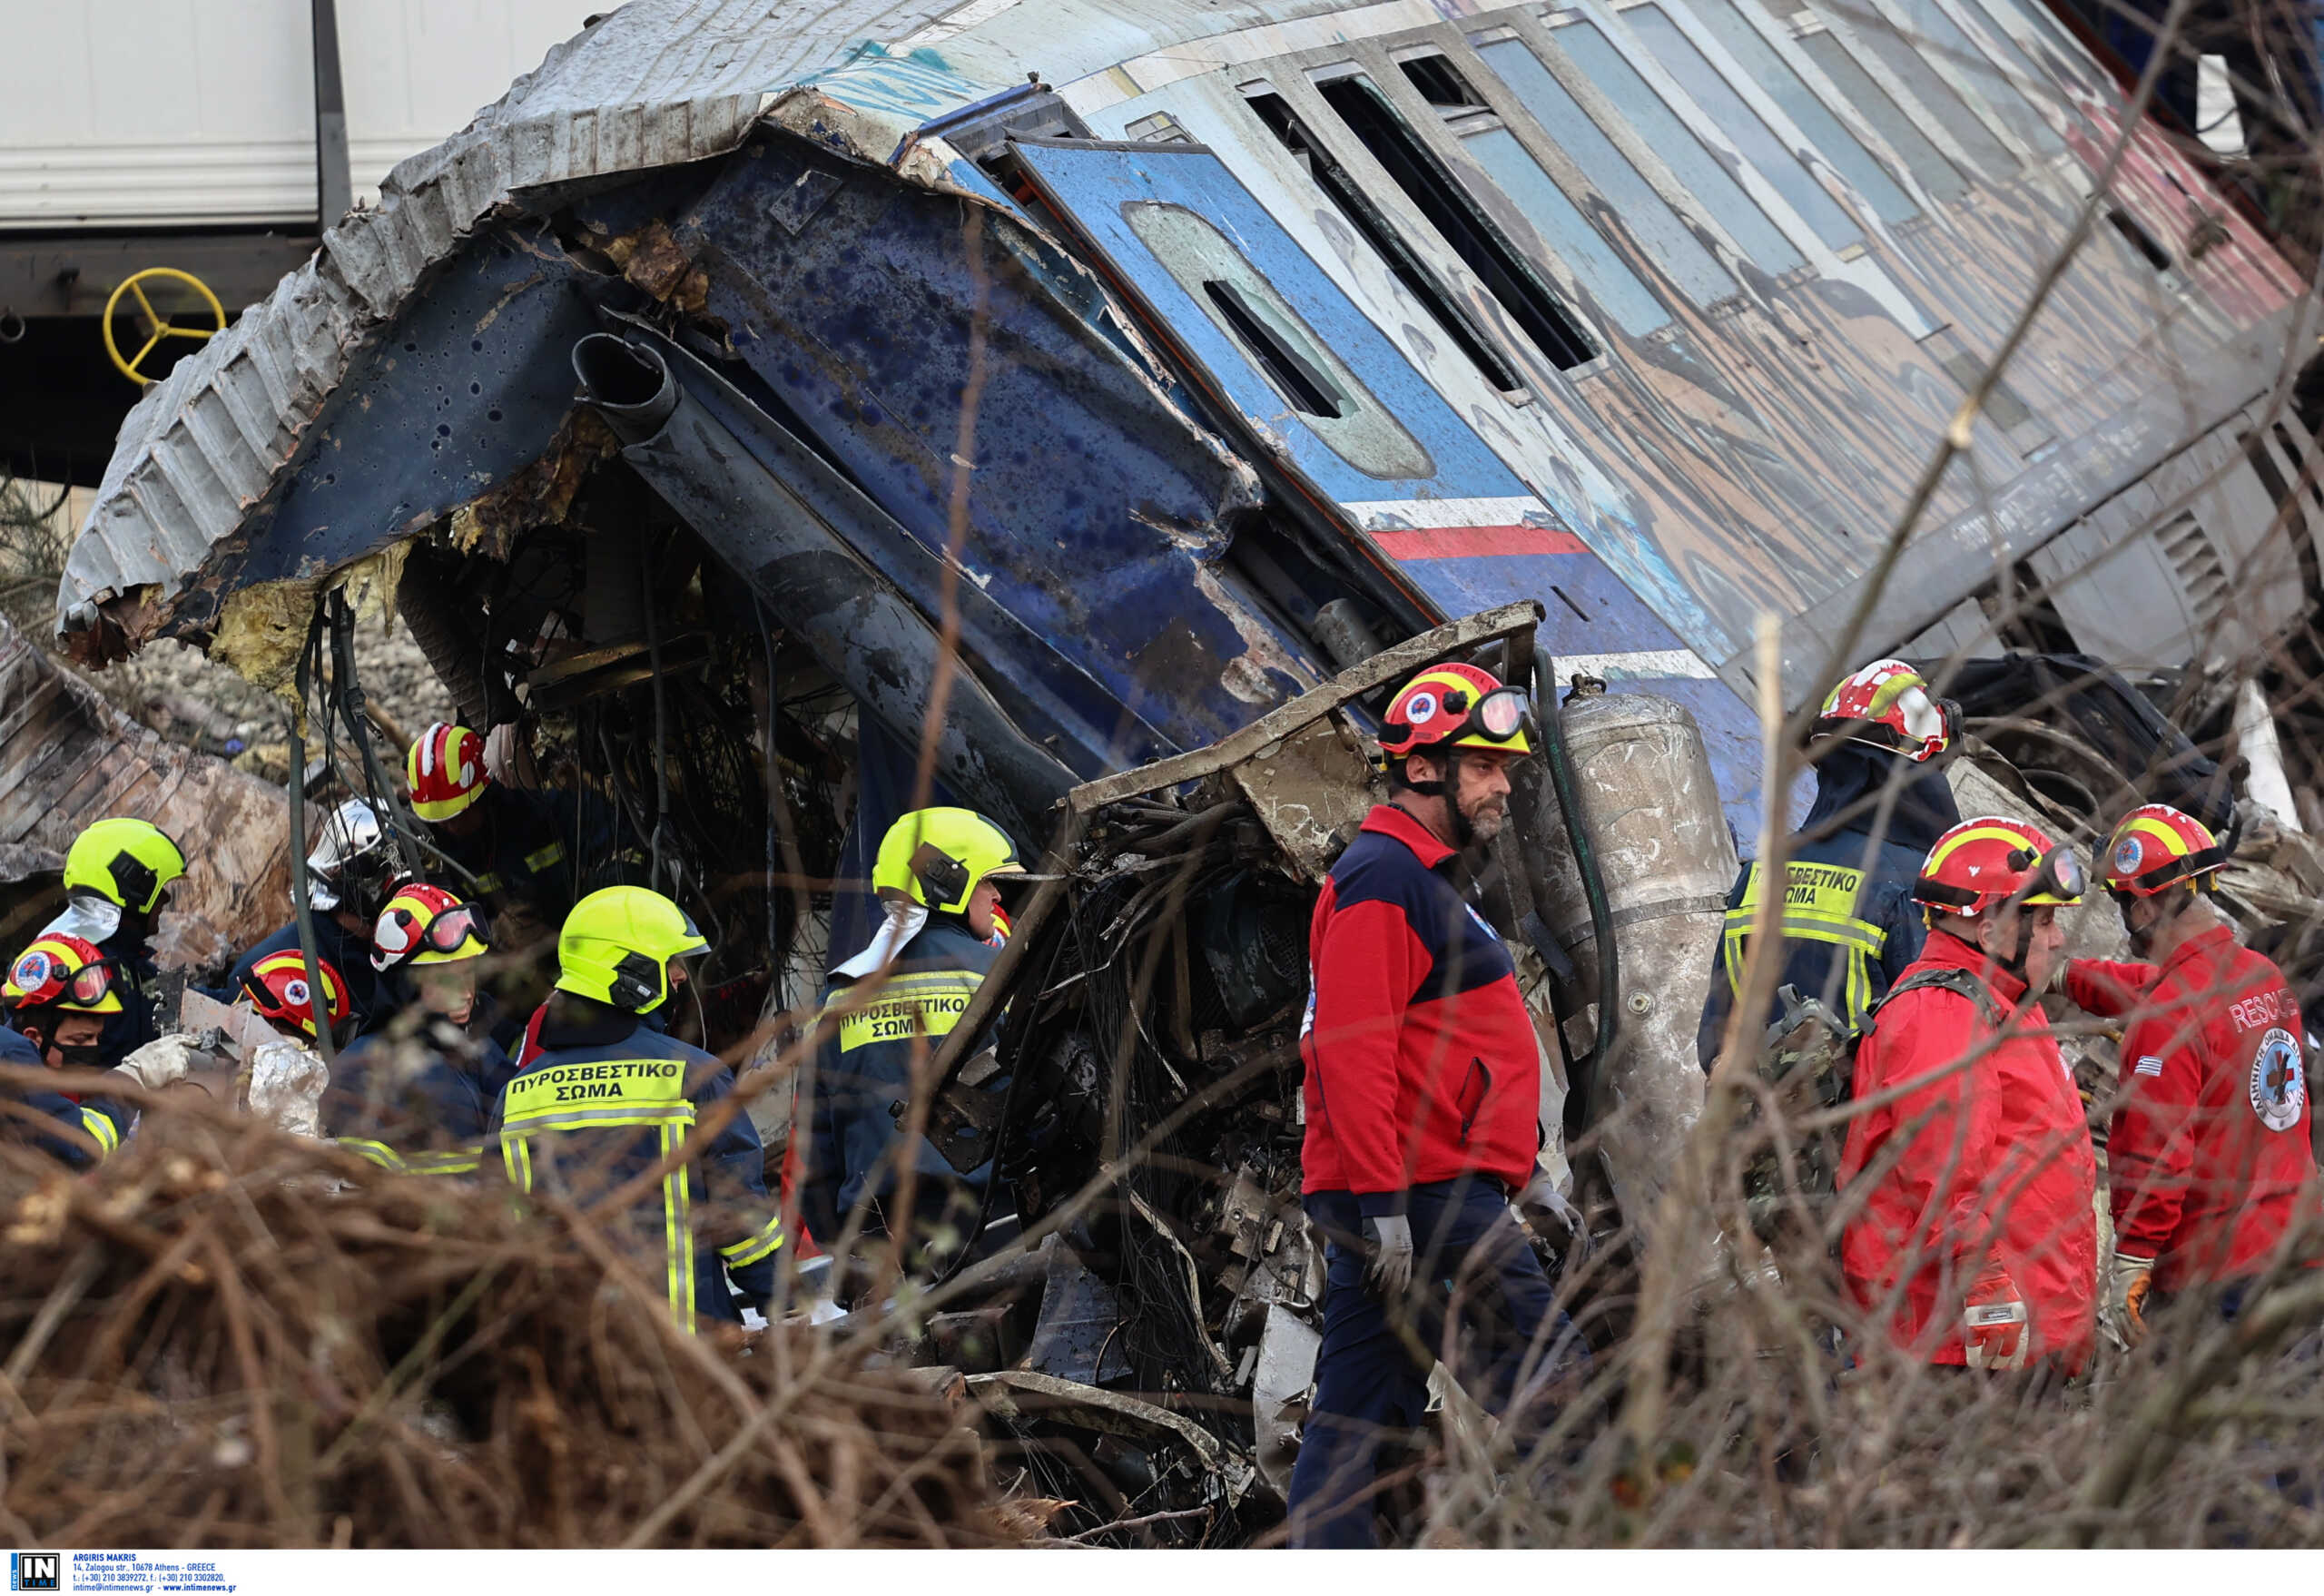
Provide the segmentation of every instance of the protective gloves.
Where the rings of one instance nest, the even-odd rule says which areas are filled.
[[[150,1041],[127,1056],[115,1069],[145,1090],[156,1090],[184,1079],[197,1049],[182,1036],[171,1035]]]
[[[296,1042],[284,1039],[261,1044],[252,1053],[248,1090],[250,1111],[289,1134],[312,1138],[320,1138],[320,1101],[330,1081],[328,1068],[316,1053]]]
[[[2027,1307],[2017,1286],[1998,1259],[1989,1259],[1968,1292],[1964,1311],[1963,1328],[1967,1365],[1974,1369],[2014,1370],[2027,1366],[2031,1343]]]
[[[2110,1301],[2119,1330],[2127,1345],[2136,1347],[2145,1335],[2143,1314],[2151,1291],[2154,1260],[2117,1251],[2114,1255],[2110,1277]]]
[[[1391,1215],[1364,1220],[1364,1237],[1368,1256],[1364,1283],[1376,1295],[1392,1301],[1404,1296],[1412,1284],[1414,1264],[1414,1249],[1407,1216]]]
[[[1553,1175],[1537,1167],[1533,1177],[1512,1205],[1521,1223],[1561,1253],[1575,1253],[1586,1258],[1594,1246],[1581,1213],[1558,1187]]]

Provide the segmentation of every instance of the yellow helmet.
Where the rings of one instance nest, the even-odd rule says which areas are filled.
[[[907,898],[937,911],[961,912],[977,886],[990,876],[1025,876],[1025,871],[1005,830],[976,811],[954,807],[932,807],[906,813],[891,824],[882,839],[873,868],[873,888],[881,896]]]
[[[87,889],[130,912],[152,913],[164,889],[187,872],[184,856],[175,842],[151,823],[135,819],[119,817],[99,820],[77,835],[67,853],[63,878],[65,890]]]
[[[595,891],[574,906],[559,932],[557,989],[641,1015],[659,1007],[668,998],[667,964],[675,957],[708,952],[709,945],[690,918],[669,898],[643,887],[619,885]]]

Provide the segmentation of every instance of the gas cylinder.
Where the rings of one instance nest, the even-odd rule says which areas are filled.
[[[1609,1057],[1584,1061],[1602,1167],[1625,1219],[1645,1235],[1704,1104],[1704,1079],[1694,1043],[1738,860],[1699,729],[1686,707],[1656,695],[1626,692],[1574,697],[1564,705],[1561,722],[1587,831],[1606,892],[1619,958],[1620,991],[1613,995],[1617,1024]],[[1547,903],[1539,911],[1579,975],[1584,1012],[1568,1021],[1568,1039],[1578,1055],[1594,1045],[1598,966],[1594,931],[1569,831],[1545,826]]]

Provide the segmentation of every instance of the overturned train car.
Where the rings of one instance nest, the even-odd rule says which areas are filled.
[[[2123,84],[2041,0],[1834,0],[1786,13],[1752,0],[1112,7],[1086,0],[805,7],[777,31],[755,6],[638,0],[595,24],[326,236],[315,258],[148,394],[128,422],[60,592],[60,626],[92,661],[176,635],[279,685],[299,657],[316,596],[357,571],[396,599],[467,717],[530,728],[549,771],[608,791],[722,931],[714,992],[739,1017],[812,1000],[831,951],[865,934],[868,847],[922,789],[988,810],[1034,847],[1068,835],[1079,872],[1009,1021],[1049,1121],[1020,1127],[1019,1217],[1204,1097],[1176,1126],[1222,1182],[1138,1176],[1106,1229],[1029,1279],[1051,1328],[1113,1313],[1121,1338],[1049,1336],[1058,1378],[1256,1403],[1197,1428],[1274,1480],[1304,1378],[1313,1283],[1297,1247],[1295,1058],[1282,1044],[1304,984],[1303,891],[1361,809],[1367,669],[1424,635],[1549,683],[1584,676],[1611,690],[1572,706],[1560,797],[1523,794],[1530,837],[1485,871],[1484,905],[1525,955],[1567,1123],[1627,1104],[1634,1136],[1610,1172],[1634,1221],[1700,1092],[1690,1051],[1653,1045],[1690,1030],[1721,891],[1762,810],[1751,634],[1763,614],[1783,620],[1785,702],[1819,689],[1830,643],[1866,608],[1862,648],[1944,656],[2036,643],[2134,667],[2180,667],[2257,645],[2324,606],[2314,414],[2273,406],[2313,339],[2311,296],[2241,209],[2167,135],[2129,117]],[[1617,945],[1655,984],[1619,1004]],[[2016,352],[1980,407],[1965,401],[2014,335]],[[1131,1009],[1148,1018],[1126,1060],[1113,1040]],[[1958,458],[1915,498],[1947,430]],[[1114,1306],[1089,1307],[1092,1258]]]

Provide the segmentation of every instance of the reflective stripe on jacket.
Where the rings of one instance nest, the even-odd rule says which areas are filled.
[[[935,914],[914,934],[874,986],[834,978],[825,990],[822,1007],[832,1015],[820,1046],[809,1126],[807,1177],[801,1188],[802,1210],[811,1235],[831,1244],[859,1203],[887,1197],[897,1184],[901,1130],[891,1106],[910,1094],[916,1061],[955,1028],[1000,953],[955,915]],[[981,1189],[990,1164],[963,1177],[921,1136],[912,1150],[917,1175],[924,1180],[964,1181]]]
[[[585,1207],[600,1199],[679,1149],[695,1127],[698,1112],[727,1096],[734,1087],[732,1069],[701,1050],[635,1023],[613,1042],[548,1049],[507,1084],[492,1118],[504,1169],[522,1191],[548,1191]],[[668,1172],[611,1230],[645,1277],[662,1286],[681,1325],[692,1330],[696,1314],[739,1321],[724,1276],[762,1305],[773,1295],[773,1255],[783,1244],[780,1217],[767,1193],[759,1135],[746,1114],[737,1114],[708,1145]]]

